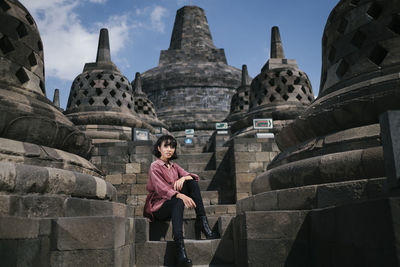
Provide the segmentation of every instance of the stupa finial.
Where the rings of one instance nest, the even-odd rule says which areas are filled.
[[[248,84],[248,76],[249,78],[248,73],[247,66],[248,65],[244,64],[242,66],[242,76],[241,85],[243,86],[247,86]]]
[[[135,77],[134,83],[133,86],[133,92],[134,90],[135,94],[138,94],[143,93],[142,89],[141,76],[139,72],[136,72]]]
[[[110,62],[111,60],[110,51],[109,36],[108,31],[106,28],[102,28],[104,29],[101,29],[100,34],[98,45],[98,49],[97,53],[96,62]]]
[[[281,39],[279,29],[277,26],[273,26],[275,27],[272,27],[271,36],[271,47],[270,58],[285,58]]]

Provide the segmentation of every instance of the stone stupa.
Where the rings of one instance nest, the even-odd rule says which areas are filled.
[[[298,68],[296,60],[285,58],[279,30],[275,25],[271,32],[271,45],[270,58],[261,70],[261,72],[252,80],[249,95],[249,107],[248,112],[235,122],[231,127],[231,131],[234,136],[254,136],[254,133],[261,132],[253,129],[253,119],[272,118],[274,122],[273,129],[269,130],[261,130],[261,131],[275,133],[298,116],[314,99],[311,84],[306,73],[305,73]]]
[[[232,124],[243,117],[248,111],[249,109],[249,104],[250,86],[251,80],[247,79],[249,78],[247,69],[247,65],[243,65],[242,68],[242,78],[241,85],[237,88],[236,92],[233,96],[231,102],[231,107],[230,112],[226,120],[227,121],[231,124]]]
[[[131,140],[132,128],[144,128],[153,131],[152,127],[141,119],[135,111],[133,91],[130,82],[120,71],[111,60],[109,40],[107,29],[101,29],[100,34],[96,62],[92,63],[86,63],[82,73],[76,77],[72,84],[67,106],[65,113],[67,117],[90,137],[100,142],[122,140]]]
[[[132,83],[134,100],[134,109],[135,111],[141,119],[149,124],[154,127],[158,127],[159,133],[160,134],[169,132],[166,130],[167,126],[163,122],[158,119],[154,105],[144,92],[143,93],[142,87],[141,76],[139,72],[135,73],[135,78]]]
[[[163,121],[180,141],[185,129],[195,129],[195,141],[204,144],[215,129],[215,123],[223,121],[229,113],[231,99],[236,89],[241,83],[241,70],[228,65],[224,50],[216,48],[213,42],[204,10],[196,6],[185,6],[177,11],[169,49],[161,52],[158,66],[142,73],[142,84],[143,90],[156,107],[158,118]]]
[[[268,165],[268,170],[255,178],[252,184],[252,196],[238,202],[238,213],[243,216],[235,223],[250,231],[259,225],[273,225],[263,239],[251,237],[247,231],[237,237],[244,240],[237,246],[247,248],[236,254],[239,263],[247,261],[255,265],[270,260],[278,266],[293,262],[295,266],[323,266],[332,264],[336,266],[397,266],[399,257],[399,218],[400,202],[398,188],[392,191],[388,185],[385,168],[388,158],[384,158],[381,128],[378,117],[386,111],[400,109],[400,59],[399,16],[400,6],[398,0],[366,1],[341,0],[333,9],[326,24],[322,41],[322,70],[319,96],[290,124],[283,128],[276,136],[276,141],[282,152]],[[266,253],[262,255],[251,247],[256,243],[258,247],[272,246],[281,248],[279,253]],[[280,223],[282,217],[286,223]]]
[[[0,2],[0,66],[0,256],[2,266],[101,266],[110,266],[119,259],[119,255],[131,248],[132,241],[124,239],[133,229],[133,220],[129,228],[130,219],[125,217],[130,213],[126,206],[109,200],[116,200],[116,189],[102,178],[99,170],[84,158],[89,158],[92,147],[91,140],[82,132],[46,98],[44,74],[43,46],[36,23],[26,8],[18,0],[5,0]],[[99,254],[108,254],[100,259]],[[129,253],[125,258],[130,259]]]

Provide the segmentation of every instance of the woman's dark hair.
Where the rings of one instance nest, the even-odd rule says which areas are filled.
[[[164,135],[160,137],[159,138],[153,148],[153,155],[154,155],[158,158],[162,157],[161,156],[161,153],[159,152],[158,147],[161,147],[162,143],[165,141],[165,145],[171,145],[171,147],[175,148],[175,149],[174,153],[170,159],[173,160],[178,158],[176,151],[177,143],[176,139],[173,136],[169,135]]]

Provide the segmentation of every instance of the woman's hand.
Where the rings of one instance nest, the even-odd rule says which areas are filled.
[[[180,193],[178,193],[177,195],[176,193],[176,198],[182,199],[182,200],[184,203],[185,207],[189,209],[194,208],[196,208],[196,205],[192,198],[189,197],[184,194]]]
[[[191,180],[194,179],[190,176],[184,176],[177,180],[174,184],[174,190],[178,191],[182,191],[181,190],[185,181],[187,180]]]

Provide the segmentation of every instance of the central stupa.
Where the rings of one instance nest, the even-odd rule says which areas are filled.
[[[196,131],[209,131],[215,129],[215,122],[223,121],[229,113],[231,99],[236,89],[241,83],[241,70],[228,65],[224,50],[216,48],[213,42],[204,10],[196,6],[185,6],[177,11],[169,49],[161,52],[158,66],[142,73],[142,87],[144,91],[155,105],[158,117],[169,126],[169,130],[179,136],[178,132],[190,128]]]

